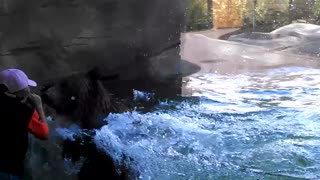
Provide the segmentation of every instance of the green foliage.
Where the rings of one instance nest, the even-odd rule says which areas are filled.
[[[253,22],[255,22],[255,29],[259,31],[263,31],[267,32],[289,23],[289,0],[271,0],[267,1],[263,0],[257,0],[256,6],[255,4],[254,6],[253,0],[249,0],[247,3],[246,8],[244,12],[245,16],[244,20],[245,22],[245,27],[253,27]]]
[[[187,11],[187,31],[194,31],[208,29],[212,28],[212,13],[209,13],[208,11],[208,7],[207,0],[189,0],[189,5]]]
[[[315,0],[315,3],[313,7],[313,15],[318,16],[320,15],[320,0]]]
[[[315,0],[314,4],[312,9],[313,21],[312,23],[316,24],[320,24],[320,0]]]

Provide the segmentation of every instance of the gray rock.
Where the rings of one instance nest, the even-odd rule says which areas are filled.
[[[131,70],[122,78],[134,79],[140,76],[150,75],[153,79],[158,80],[177,73],[175,68],[180,61],[179,51],[180,39],[180,33],[184,31],[185,25],[185,14],[186,0],[128,0],[124,1],[112,0],[35,0],[28,1],[18,0],[0,2],[0,70],[7,68],[19,68],[25,71],[32,78],[39,82],[54,78],[63,77],[75,72],[85,72],[94,67],[100,67],[107,71],[119,68]]]

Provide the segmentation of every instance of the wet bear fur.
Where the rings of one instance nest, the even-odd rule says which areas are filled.
[[[102,81],[111,81],[117,78],[117,74],[107,75],[109,76],[102,76],[95,68],[84,75],[78,74],[71,75],[71,76],[48,84],[42,89],[41,93],[44,103],[55,110],[56,114],[64,118],[65,120],[78,125],[83,129],[90,129],[99,128],[107,122],[102,121],[111,112],[123,112],[129,110],[126,106],[103,86]]]

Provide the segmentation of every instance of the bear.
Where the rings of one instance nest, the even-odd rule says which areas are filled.
[[[118,74],[113,74],[105,76],[102,76],[96,68],[95,68],[84,74],[74,74],[66,78],[56,80],[45,85],[44,86],[41,91],[41,96],[45,105],[55,110],[57,114],[63,117],[63,120],[80,125],[81,129],[89,129],[98,128],[105,124],[102,120],[111,112],[123,112],[129,109],[125,107],[126,106],[118,101],[121,101],[112,95],[104,86],[101,81],[113,80],[117,78]]]
[[[123,165],[115,165],[115,164],[111,156],[99,150],[93,140],[95,134],[95,130],[107,124],[107,122],[103,120],[110,112],[122,112],[130,110],[124,103],[108,90],[107,90],[101,81],[105,81],[111,82],[118,79],[118,75],[115,73],[104,75],[96,68],[95,68],[84,74],[74,74],[69,77],[52,81],[44,86],[41,91],[41,95],[44,105],[54,110],[55,116],[59,117],[60,121],[56,123],[64,126],[68,126],[72,124],[78,125],[82,131],[73,137],[73,140],[68,139],[64,139],[62,143],[62,154],[63,158],[71,159],[73,163],[79,162],[81,158],[85,158],[81,168],[77,175],[79,180],[96,179],[113,179],[111,180],[135,179],[139,176],[139,172],[129,168],[123,162]],[[126,160],[131,158],[123,156]]]

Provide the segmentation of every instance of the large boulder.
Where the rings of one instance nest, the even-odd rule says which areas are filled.
[[[64,77],[75,72],[85,72],[97,66],[104,68],[109,71],[120,67],[129,70],[124,74],[123,79],[133,79],[148,75],[154,80],[160,80],[178,73],[180,62],[179,50],[180,34],[184,30],[186,0],[128,0],[124,1],[112,0],[33,0],[29,1],[17,0],[10,0],[0,4],[0,69],[11,68],[19,68],[23,70],[32,78],[40,82],[55,78]]]

